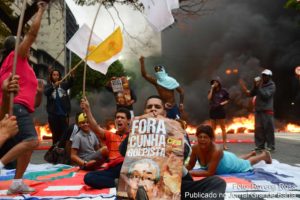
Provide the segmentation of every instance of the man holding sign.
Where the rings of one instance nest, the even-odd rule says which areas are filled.
[[[117,130],[115,134],[111,132],[102,128],[96,121],[92,114],[90,106],[88,101],[86,98],[82,98],[80,106],[86,114],[91,130],[100,138],[107,147],[109,151],[108,158],[109,156],[109,162],[104,170],[90,172],[86,174],[84,178],[84,182],[91,187],[100,189],[104,188],[108,188],[115,187],[115,179],[119,177],[121,168],[124,158],[119,151],[119,146],[128,134],[129,130],[128,126],[130,122],[131,116],[129,110],[125,108],[121,108],[116,111],[115,118],[115,125]]]
[[[134,115],[133,108],[133,104],[136,102],[137,98],[134,92],[131,88],[128,81],[127,77],[123,76],[119,77],[112,77],[106,84],[106,89],[114,94],[116,103],[117,110],[122,107],[128,109],[130,112],[132,118]]]
[[[224,180],[216,176],[212,176],[195,182],[183,165],[183,130],[178,122],[166,118],[166,112],[164,108],[163,100],[158,96],[150,96],[146,102],[144,111],[145,115],[133,119],[131,132],[129,136],[124,140],[120,146],[120,152],[124,157],[126,153],[125,161],[122,167],[118,189],[118,196],[127,197],[134,199],[200,199],[196,197],[201,195],[201,199],[224,199],[226,184]],[[159,164],[160,168],[158,168],[153,163]],[[208,195],[213,195],[213,197],[208,197]],[[144,161],[142,166],[141,159]],[[161,138],[165,138],[165,142]]]

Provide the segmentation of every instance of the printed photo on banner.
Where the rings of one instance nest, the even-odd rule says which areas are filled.
[[[122,105],[126,105],[124,106],[130,105],[130,103],[132,99],[130,92],[129,82],[127,78],[124,76],[117,78],[111,80],[111,86],[114,93],[117,104]]]
[[[180,195],[182,171],[183,161],[184,143],[183,139],[184,131],[181,126],[177,121],[162,117],[155,117],[148,115],[139,116],[134,118],[131,125],[131,130],[128,141],[126,156],[121,170],[121,174],[119,180],[118,191],[117,195],[121,198],[138,199],[149,199],[154,200],[162,199],[166,200],[173,199],[173,200],[180,199]]]

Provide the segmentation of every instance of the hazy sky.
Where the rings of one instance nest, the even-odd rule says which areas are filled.
[[[154,32],[148,24],[143,15],[138,11],[133,10],[131,7],[127,6],[116,5],[116,9],[118,10],[119,16],[114,8],[106,9],[102,6],[98,15],[95,26],[94,31],[99,37],[103,39],[113,32],[114,29],[119,25],[123,31],[123,35],[125,42],[124,47],[125,47],[122,53],[123,57],[137,55],[138,51],[143,51],[148,56],[155,54],[160,54],[161,50],[161,42],[160,33]],[[98,5],[90,6],[79,6],[75,4],[73,0],[65,0],[72,11],[80,27],[84,23],[91,27],[92,27],[98,7]],[[130,37],[126,32],[125,34],[126,30],[130,35]],[[132,39],[133,36],[136,39]]]

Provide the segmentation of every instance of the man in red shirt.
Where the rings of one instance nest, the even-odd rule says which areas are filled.
[[[115,187],[115,179],[119,178],[120,172],[124,158],[119,151],[119,146],[129,133],[129,125],[131,117],[130,111],[125,108],[119,108],[116,112],[115,117],[116,133],[109,132],[109,131],[102,128],[96,121],[92,114],[88,100],[84,97],[81,101],[81,107],[86,114],[91,129],[106,145],[108,149],[109,153],[108,158],[109,156],[109,161],[106,169],[103,170],[90,172],[85,175],[84,180],[85,184],[91,187],[100,189],[104,188],[108,188]]]

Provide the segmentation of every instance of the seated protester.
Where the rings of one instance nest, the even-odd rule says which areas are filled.
[[[72,142],[71,151],[71,160],[78,165],[82,167],[82,169],[89,170],[95,169],[96,168],[100,166],[101,164],[105,159],[104,159],[107,155],[107,151],[106,147],[100,149],[100,147],[98,139],[95,134],[91,131],[90,132],[89,124],[86,117],[85,118],[84,113],[81,113],[78,117],[78,126],[80,127],[80,131],[75,135]]]
[[[226,182],[222,179],[216,176],[209,177],[196,181],[192,181],[194,180],[183,165],[182,181],[181,188],[181,199],[198,199],[193,196],[193,194],[203,193],[201,194],[208,194],[206,195],[213,194],[217,197],[212,199],[216,200],[223,200],[225,196]],[[154,95],[147,98],[144,110],[144,114],[152,113],[154,117],[160,115],[166,117],[166,111],[164,107],[163,100],[158,96]],[[127,148],[128,136],[120,146],[120,153],[125,156]],[[137,195],[140,191],[136,191]],[[186,155],[186,153],[183,154]],[[206,198],[209,199],[211,198]]]
[[[105,143],[109,152],[109,161],[105,170],[90,172],[85,175],[84,180],[85,184],[91,187],[100,189],[107,188],[116,187],[115,183],[115,179],[119,178],[122,165],[124,158],[119,151],[119,146],[124,139],[129,133],[129,125],[131,117],[129,110],[125,108],[121,108],[116,111],[115,118],[115,124],[117,130],[115,134],[104,129],[99,125],[98,125],[91,112],[91,109],[89,103],[86,98],[81,100],[81,107],[84,111],[86,113],[89,124],[92,131],[99,136],[101,140]]]
[[[192,147],[192,153],[188,165],[186,166],[188,170],[191,170],[190,173],[193,176],[197,176],[206,177],[211,176],[217,174],[225,174],[246,172],[252,170],[252,166],[262,160],[263,160],[268,164],[272,164],[272,159],[270,154],[267,150],[258,155],[254,151],[246,155],[244,155],[239,158],[234,154],[227,151],[223,151],[223,148],[214,143],[214,135],[213,130],[210,126],[206,125],[202,125],[197,128],[196,136],[198,140],[198,144]],[[196,162],[197,160],[203,169],[202,170],[192,170]]]

